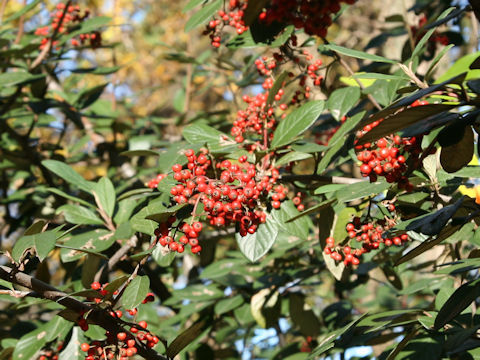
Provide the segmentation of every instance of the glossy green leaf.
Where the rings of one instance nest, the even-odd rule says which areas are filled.
[[[221,8],[222,4],[222,0],[214,0],[209,2],[205,5],[197,12],[186,22],[184,30],[187,32],[205,23]]]
[[[57,214],[63,213],[67,221],[73,224],[98,225],[103,224],[103,221],[92,211],[84,207],[67,204],[62,206],[57,209]]]
[[[365,60],[369,60],[374,62],[378,62],[394,64],[396,63],[396,61],[379,56],[356,50],[347,48],[333,44],[322,45],[319,49],[321,50],[324,48],[328,50],[334,51],[340,54],[348,56]]]
[[[339,122],[343,116],[356,104],[360,97],[360,92],[359,88],[355,87],[346,87],[339,89],[335,90],[329,97],[327,101],[327,107],[330,112],[334,118]]]
[[[275,242],[278,235],[279,229],[277,223],[269,216],[267,216],[267,221],[263,224],[259,224],[257,231],[253,234],[248,234],[243,237],[238,233],[236,233],[236,239],[240,250],[246,258],[252,262],[256,262],[257,261],[268,252]]]
[[[214,309],[217,316],[227,313],[237,308],[243,304],[244,302],[242,295],[236,295],[236,296],[229,298],[223,299],[216,303]]]
[[[435,320],[434,327],[435,329],[439,329],[451,321],[473,302],[476,299],[480,296],[480,278],[466,283],[459,287],[452,295],[444,304],[439,311]]]
[[[127,309],[131,309],[135,308],[142,303],[146,296],[149,291],[150,283],[148,276],[141,276],[137,275],[128,285],[123,294],[122,298],[122,302],[123,306]]]
[[[271,145],[272,148],[278,148],[286,145],[294,141],[296,137],[302,134],[318,119],[324,108],[324,101],[316,100],[307,103],[296,109],[287,115],[280,123],[274,133],[274,136]]]
[[[115,188],[110,179],[106,177],[102,177],[97,183],[93,191],[96,195],[98,201],[97,205],[106,212],[109,217],[112,217],[115,206],[116,200]]]
[[[76,172],[68,165],[62,162],[54,160],[44,160],[41,164],[49,170],[69,183],[76,186],[80,189],[88,193],[90,193],[94,187],[94,183],[86,180]]]

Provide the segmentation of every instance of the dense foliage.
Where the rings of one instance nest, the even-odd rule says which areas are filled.
[[[480,54],[478,47],[479,1],[391,1],[338,0],[192,0],[188,2],[114,1],[21,2],[0,1],[0,242],[0,359],[321,359],[475,359],[480,356],[478,301],[480,294],[480,183],[479,152]]]

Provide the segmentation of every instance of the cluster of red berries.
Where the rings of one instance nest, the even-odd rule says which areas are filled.
[[[51,344],[49,346],[42,349],[38,358],[38,360],[58,360],[60,351],[62,350],[64,345],[64,341],[63,340],[58,343],[58,345],[53,348]]]
[[[332,236],[327,238],[324,253],[328,255],[335,261],[343,261],[345,265],[358,265],[360,262],[360,258],[363,254],[379,248],[382,243],[388,247],[393,245],[400,246],[410,240],[407,234],[402,234],[398,236],[391,237],[384,237],[384,233],[396,225],[395,212],[395,208],[394,204],[388,204],[387,208],[393,216],[382,219],[361,220],[361,217],[354,217],[351,222],[346,225],[346,230],[348,234],[348,238],[347,245],[340,245],[335,246],[335,240]],[[354,240],[362,245],[358,248],[352,248],[349,242]],[[346,243],[343,240],[341,244]]]
[[[202,202],[205,214],[211,226],[227,226],[233,223],[239,224],[240,233],[243,237],[248,233],[252,234],[256,232],[258,225],[266,221],[266,214],[262,209],[269,198],[273,208],[279,208],[287,193],[288,189],[282,185],[275,185],[279,177],[279,170],[265,162],[263,166],[258,167],[248,162],[247,156],[240,156],[236,161],[224,160],[215,164],[209,159],[208,152],[205,148],[198,155],[191,149],[184,151],[188,161],[185,169],[179,163],[173,166],[174,177],[179,183],[171,188],[171,195],[177,204],[190,203],[194,205],[193,217],[200,215],[195,213],[197,205]]]
[[[261,85],[265,91],[254,96],[244,95],[241,100],[248,105],[245,110],[239,110],[231,131],[232,136],[234,136],[236,142],[243,143],[245,133],[263,136],[264,148],[269,140],[270,142],[277,124],[277,116],[279,111],[281,113],[280,118],[284,118],[289,105],[298,104],[310,97],[311,88],[306,84],[309,78],[315,86],[319,86],[323,77],[319,73],[320,67],[322,63],[320,59],[313,61],[313,56],[306,51],[302,51],[296,56],[294,49],[290,48],[287,49],[288,45],[285,45],[280,48],[280,52],[274,53],[271,59],[265,56],[256,60],[255,63],[259,75],[266,77]],[[288,60],[292,60],[298,65],[301,70],[300,74],[288,73],[289,78],[298,78],[301,89],[297,90],[289,102],[279,103],[282,99],[285,93],[284,87],[285,81],[280,87],[275,94],[271,104],[267,104],[268,97],[274,84],[274,79],[272,75],[273,70]],[[296,38],[293,34],[291,38],[292,45],[296,45]],[[289,52],[289,57],[281,54]],[[303,67],[299,64],[303,61],[305,63]]]
[[[374,142],[355,146],[358,160],[362,162],[360,169],[363,176],[369,177],[371,182],[376,181],[378,176],[384,176],[387,182],[391,183],[396,182],[399,188],[409,191],[413,191],[413,186],[409,181],[405,174],[409,166],[414,168],[418,166],[422,150],[421,146],[423,135],[417,137],[403,138],[396,134],[392,134]],[[383,119],[381,119],[367,125],[363,129],[358,131],[356,135],[357,139],[362,137],[372,129],[380,124]],[[410,106],[413,107],[429,104],[425,101],[416,101]]]
[[[222,30],[226,26],[234,27],[237,34],[241,34],[247,30],[248,28],[243,20],[244,12],[247,6],[247,1],[241,0],[229,0],[227,9],[217,11],[218,18],[213,18],[208,24],[204,33],[204,35],[209,35],[212,46],[217,48],[220,47]]]
[[[84,360],[93,360],[118,359],[125,360],[134,356],[137,352],[137,342],[141,342],[152,349],[159,341],[159,338],[146,330],[148,325],[146,321],[141,321],[131,326],[128,332],[127,331],[114,334],[108,331],[106,333],[106,340],[102,341],[94,341],[90,344],[86,343],[81,344],[81,350],[88,353]],[[108,283],[103,285],[98,282],[92,282],[91,288],[99,291],[106,295],[104,288]],[[114,311],[110,311],[110,315],[115,319],[120,320],[124,315],[122,310],[118,309]],[[148,293],[142,303],[154,302],[154,293]],[[138,313],[137,309],[125,310],[131,316],[135,317]]]
[[[263,9],[258,18],[259,22],[268,25],[275,23],[279,23],[288,25],[292,24],[298,29],[303,28],[307,34],[325,37],[329,27],[332,23],[333,16],[339,12],[341,8],[341,3],[352,4],[357,0],[273,0]],[[209,35],[213,47],[220,47],[222,30],[227,26],[235,28],[236,34],[241,34],[248,29],[243,19],[244,13],[248,4],[248,0],[230,0],[226,9],[219,10],[217,14],[208,24],[204,32],[205,35]]]
[[[40,47],[41,50],[46,46],[49,40],[50,34],[56,31],[60,34],[69,33],[69,27],[77,25],[84,21],[90,15],[90,11],[87,8],[82,15],[79,5],[71,5],[67,7],[63,2],[56,5],[56,11],[51,14],[52,21],[50,25],[42,27],[36,29],[35,35],[43,36]],[[75,47],[85,43],[88,39],[92,48],[98,48],[101,44],[101,34],[97,31],[92,31],[94,32],[81,34],[77,37],[71,39],[71,44]],[[58,43],[58,41],[54,41],[51,45],[55,47]]]
[[[272,0],[270,4],[260,13],[259,20],[267,24],[271,24],[275,22],[279,23],[292,24],[298,29],[303,28],[307,34],[323,37],[327,35],[328,28],[332,23],[333,16],[339,12],[341,8],[341,3],[352,4],[357,0]]]
[[[200,252],[202,248],[199,244],[199,235],[203,227],[202,223],[197,221],[190,224],[184,223],[180,223],[174,229],[172,226],[177,220],[175,216],[170,216],[167,222],[160,223],[159,226],[155,231],[156,241],[162,246],[167,246],[172,251],[183,253],[185,249],[185,246],[190,245],[192,254],[195,254]],[[183,235],[178,233],[183,231]]]

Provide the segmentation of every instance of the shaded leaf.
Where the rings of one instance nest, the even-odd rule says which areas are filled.
[[[439,311],[435,320],[434,325],[434,329],[439,329],[445,325],[453,319],[458,315],[466,308],[476,299],[480,296],[480,279],[477,279],[466,283],[459,287],[452,295],[444,304]]]
[[[459,124],[458,126],[455,124],[445,128],[439,135],[439,138],[446,138],[444,142],[446,144],[442,147],[440,155],[440,162],[444,170],[449,173],[455,172],[467,165],[471,161],[474,154],[474,136],[473,131],[470,125],[466,125]]]
[[[67,221],[73,224],[99,225],[100,225],[104,222],[92,211],[84,207],[67,204],[62,206],[57,209],[56,213],[58,214],[63,213]]]
[[[331,113],[334,118],[339,122],[343,116],[356,104],[360,97],[360,89],[356,87],[346,87],[344,88],[338,89],[333,92],[328,99],[327,103],[327,107]]]
[[[94,183],[86,180],[76,172],[68,165],[60,161],[52,160],[44,160],[41,164],[49,170],[69,183],[74,185],[85,192],[90,193],[94,186]]]
[[[203,319],[190,326],[188,329],[179,334],[167,348],[166,354],[169,358],[173,358],[203,333],[211,324],[210,319],[204,318]]]

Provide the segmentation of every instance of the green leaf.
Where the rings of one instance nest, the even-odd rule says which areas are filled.
[[[450,110],[458,106],[457,105],[441,104],[428,104],[428,105],[406,108],[401,111],[395,110],[397,113],[385,118],[380,124],[367,133],[358,140],[358,144],[363,144],[377,140],[382,137],[386,136],[404,129],[430,116],[436,115]],[[365,119],[356,127],[360,128],[367,124],[371,123],[377,119],[377,114],[374,117]]]
[[[98,100],[106,86],[109,84],[107,83],[99,85],[98,85],[94,87],[83,90],[76,98],[76,99],[72,105],[78,109],[84,109],[89,106],[93,104],[96,100]]]
[[[171,265],[174,260],[176,256],[176,252],[172,251],[165,247],[163,247],[159,244],[158,243],[152,252],[152,257],[160,267],[167,267]]]
[[[47,188],[46,190],[63,197],[65,198],[86,206],[94,208],[94,205],[93,205],[86,201],[77,197],[70,195],[59,189],[55,188]]]
[[[272,210],[271,214],[273,219],[277,222],[280,229],[289,233],[301,239],[306,240],[308,236],[311,225],[308,217],[301,217],[296,220],[291,222],[287,222],[288,220],[297,216],[300,214],[296,207],[291,200],[289,200],[282,203],[281,207],[277,210]]]
[[[115,189],[110,179],[106,177],[102,177],[97,183],[93,192],[97,195],[99,208],[103,209],[110,218],[112,217],[113,213],[115,207],[116,199]]]
[[[235,236],[240,250],[246,258],[252,262],[256,262],[258,260],[268,252],[275,242],[279,231],[277,223],[268,215],[265,223],[259,225],[257,231],[253,234],[248,234],[243,237],[237,232]]]
[[[37,221],[26,229],[24,233],[24,235],[32,235],[40,233],[44,227],[47,223],[47,222],[43,220],[38,220],[40,221]]]
[[[278,290],[273,290],[266,288],[261,290],[257,293],[251,297],[251,312],[253,317],[256,321],[259,326],[263,328],[268,328],[272,327],[276,324],[281,313],[281,300],[280,295]]]
[[[316,359],[330,349],[334,347],[334,343],[338,338],[357,324],[365,315],[364,315],[358,319],[351,322],[345,326],[341,328],[331,332],[323,336],[322,340],[320,340],[319,344],[313,351],[308,358],[310,360]]]
[[[259,260],[264,255],[268,252],[275,242],[277,238],[279,229],[276,222],[269,216],[267,216],[267,221],[263,224],[259,224],[257,231],[253,234],[247,234],[246,236],[242,236],[238,233],[235,234],[238,246],[245,257],[252,262]]]
[[[275,80],[275,81],[272,87],[269,91],[268,97],[267,98],[266,107],[267,107],[273,103],[276,95],[281,88],[282,88],[283,84],[287,79],[288,77],[288,73],[287,71],[283,71]]]
[[[275,129],[273,140],[271,146],[273,148],[278,148],[286,145],[294,141],[296,137],[302,134],[318,119],[324,108],[324,101],[320,100],[311,101],[294,110],[285,117],[280,123],[276,130]]]
[[[41,164],[49,170],[69,183],[76,186],[80,189],[88,193],[92,192],[94,185],[95,187],[94,183],[86,180],[76,172],[72,168],[66,164],[62,162],[54,160],[44,160]]]
[[[202,272],[200,276],[203,279],[213,279],[227,275],[231,273],[240,266],[244,266],[246,262],[244,258],[237,259],[223,259],[213,262],[205,268]]]
[[[294,324],[300,328],[300,332],[305,336],[310,336],[315,337],[319,334],[321,326],[320,322],[315,314],[311,308],[307,308],[304,295],[300,293],[290,293],[289,298],[289,311],[290,317]]]
[[[168,347],[166,353],[169,358],[173,358],[197,338],[208,328],[212,325],[210,319],[204,318],[203,319],[190,326],[189,328],[178,335]]]
[[[0,74],[0,84],[4,87],[12,86],[17,85],[23,85],[40,79],[45,77],[45,74],[31,74],[31,73],[19,70],[14,72],[7,72]]]
[[[439,329],[455,318],[458,315],[480,296],[480,279],[477,279],[466,283],[459,287],[453,294],[444,304],[439,311],[435,320],[434,325],[434,329]]]
[[[327,107],[330,112],[334,118],[339,122],[343,116],[354,106],[359,99],[361,93],[359,88],[355,87],[346,87],[334,91],[330,96],[327,102]]]
[[[73,73],[78,73],[82,74],[84,73],[92,75],[108,75],[116,72],[122,67],[120,66],[115,66],[111,67],[100,67],[84,68],[80,68],[69,70]]]
[[[374,195],[375,196],[381,193],[389,188],[390,184],[384,181],[380,182],[371,183],[367,181],[361,181],[363,182],[354,183],[340,189],[335,193],[339,202],[346,202]]]
[[[320,52],[324,48],[328,50],[334,51],[341,54],[352,57],[377,62],[381,62],[385,63],[396,64],[397,62],[393,60],[385,58],[380,56],[367,53],[360,51],[347,48],[343,47],[333,44],[327,44],[319,47]]]
[[[471,161],[474,154],[474,134],[470,125],[457,126],[454,124],[445,128],[440,133],[438,137],[445,136],[451,139],[455,137],[456,142],[447,145],[442,147],[440,155],[440,162],[444,170],[449,173],[453,173],[465,167]],[[455,136],[456,134],[460,135],[459,139]]]
[[[244,303],[244,299],[243,299],[242,295],[236,295],[235,297],[223,299],[216,303],[214,309],[216,315],[218,316],[231,311],[240,306]]]
[[[75,326],[72,331],[72,334],[70,338],[69,342],[62,352],[59,355],[59,359],[66,360],[83,360],[85,357],[85,353],[80,349],[81,344],[85,342],[86,339],[79,327]]]
[[[17,240],[14,245],[11,255],[13,259],[17,262],[19,262],[22,256],[27,249],[35,247],[34,246],[33,235],[31,236],[24,236]]]
[[[196,7],[201,4],[206,2],[208,0],[190,0],[185,6],[182,10],[182,12],[186,13],[188,11]]]
[[[467,75],[465,80],[469,80],[474,79],[480,77],[480,70],[476,69],[471,70],[470,66],[480,55],[480,51],[474,53],[466,55],[455,61],[455,63],[444,73],[436,79],[435,83],[441,83],[453,77],[461,74],[467,71]]]
[[[33,238],[33,243],[36,250],[37,255],[40,261],[43,261],[47,256],[51,250],[55,247],[56,239],[56,234],[50,230],[45,232],[33,235],[29,235]]]
[[[191,144],[200,144],[202,145],[207,144],[211,147],[216,148],[224,146],[232,145],[236,145],[236,142],[234,141],[225,134],[219,131],[212,127],[205,124],[193,124],[184,128],[183,133],[184,138]]]
[[[307,159],[312,157],[312,154],[295,151],[291,151],[285,155],[280,158],[275,164],[276,166],[280,166],[293,162]]]
[[[67,204],[62,206],[58,208],[56,212],[57,214],[61,213],[65,216],[65,220],[73,224],[96,225],[100,225],[104,222],[93,212],[85,207]]]
[[[42,327],[26,334],[20,338],[16,345],[12,356],[12,360],[16,360],[35,359],[38,353],[43,347],[47,341],[47,331]]]
[[[86,232],[76,235],[68,235],[62,239],[64,241],[63,245],[57,244],[56,246],[61,248],[61,258],[63,263],[75,261],[88,254],[96,255],[107,249],[115,242],[115,238],[112,233],[104,229],[98,229]]]
[[[205,23],[221,8],[223,1],[221,0],[213,0],[202,7],[202,9],[197,12],[189,19],[185,25],[184,31],[187,32]]]
[[[136,276],[130,283],[125,290],[122,297],[122,302],[123,306],[127,309],[132,309],[137,307],[144,300],[146,296],[149,291],[150,281],[148,276]]]

